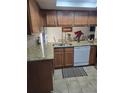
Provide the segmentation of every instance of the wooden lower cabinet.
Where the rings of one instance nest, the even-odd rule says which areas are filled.
[[[54,66],[55,68],[59,68],[64,66],[64,49],[62,48],[58,48],[54,49]]]
[[[73,52],[74,51],[72,47],[70,48],[55,48],[54,51],[54,67],[56,68],[60,68],[69,66],[73,66],[73,59],[74,61],[73,56],[74,55]]]
[[[65,60],[64,65],[65,66],[73,66],[73,62],[74,60],[73,55],[74,57],[73,50],[74,52],[73,48],[65,48],[64,54],[65,56],[64,55],[65,59],[64,62]]]
[[[54,68],[59,68],[71,66],[74,66],[74,48],[70,47],[66,48],[68,47],[64,48],[60,47],[62,48],[54,48]],[[96,65],[97,63],[97,46],[95,45],[91,45],[90,48],[89,61],[89,65]]]
[[[91,45],[90,51],[89,64],[92,65],[96,65],[97,63],[97,46],[93,45],[92,47]]]
[[[52,79],[53,75],[53,60],[43,60],[45,61],[40,61],[28,62],[27,65],[27,93],[51,93],[49,92],[53,90],[53,77]]]

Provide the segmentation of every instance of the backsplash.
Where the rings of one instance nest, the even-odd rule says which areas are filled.
[[[62,40],[62,27],[45,27],[45,31],[47,40],[49,42],[59,42],[57,41]]]
[[[72,32],[69,33],[71,34],[71,37],[73,41],[75,36],[77,36],[75,35],[75,32],[80,31],[83,33],[83,35],[81,35],[80,40],[82,40],[84,36],[84,38],[87,38],[87,36],[88,36],[90,31],[89,31],[89,27],[72,27]],[[67,32],[68,33],[68,32]],[[67,35],[66,36],[67,36]],[[66,38],[67,38],[67,37]]]
[[[72,32],[62,32],[62,27],[45,27],[45,30],[48,43],[49,42],[62,42],[62,39],[65,40],[69,39],[68,38],[68,34],[70,34],[70,38],[73,42],[75,36],[76,36],[74,32],[80,31],[84,34],[82,36],[81,34],[80,40],[84,40],[88,38],[88,35],[95,33],[96,32],[90,32],[90,27],[72,27]]]

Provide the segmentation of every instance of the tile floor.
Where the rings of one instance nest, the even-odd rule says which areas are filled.
[[[54,89],[53,93],[97,93],[97,72],[96,68],[93,67],[95,66],[86,66],[88,67],[84,67],[84,69],[88,75],[88,76],[79,77],[63,78],[62,75],[62,70],[60,69],[55,70],[54,75],[53,85]]]

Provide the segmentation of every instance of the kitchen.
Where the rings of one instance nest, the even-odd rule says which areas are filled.
[[[80,2],[77,2],[77,3],[72,0],[49,0],[51,1],[45,0],[28,0],[27,10],[28,14],[27,35],[27,92],[30,93],[96,93],[97,91],[97,79],[96,81],[97,75],[97,13],[96,0],[92,0],[95,2],[90,2],[90,0],[86,0],[91,3],[92,3],[92,7],[86,7],[85,4],[82,8],[77,5],[80,3],[84,3],[85,0],[76,0]],[[62,7],[62,5],[66,5],[65,2],[67,1],[74,5],[73,6],[67,7]]]

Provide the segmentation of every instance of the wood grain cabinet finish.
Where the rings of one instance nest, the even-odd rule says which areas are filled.
[[[97,62],[97,46],[91,46],[90,51],[89,64],[91,65],[95,65]]]
[[[73,18],[74,14],[73,16],[73,11],[57,11],[57,15],[58,25],[61,26],[72,26],[73,24]]]
[[[89,11],[88,21],[88,25],[97,25],[97,12],[95,11]]]
[[[50,91],[54,90],[53,89],[53,77],[52,79],[53,75],[53,60],[43,60],[45,61],[41,61],[29,62],[27,64],[27,93],[51,93]]]
[[[64,66],[64,49],[62,48],[55,48],[54,51],[54,68],[59,68]]]
[[[27,35],[31,35],[32,31],[33,33],[32,29],[31,18],[30,13],[29,0],[27,0]]]
[[[97,11],[85,11],[87,10],[83,11],[85,10],[81,11],[77,11],[73,10],[74,11],[70,10],[42,10],[40,11],[42,12],[44,11],[45,13],[45,17],[43,17],[43,20],[42,18],[40,19],[44,21],[46,27],[47,26],[55,26],[53,27],[58,26],[83,26],[92,25],[96,25],[97,23]],[[44,13],[40,13],[42,14]]]
[[[57,20],[56,11],[47,11],[46,16],[47,26],[57,26]]]
[[[64,59],[65,63],[64,61],[64,66],[67,66],[65,67],[69,66],[73,66],[74,58],[73,59],[74,53],[72,52],[74,52],[73,48],[65,48],[65,54],[64,52],[65,56],[65,61]]]
[[[73,48],[55,48],[54,51],[54,67],[56,68],[60,68],[69,66],[73,66],[73,54],[74,56],[73,51],[74,51]]]
[[[34,0],[28,0],[28,6],[29,10],[27,10],[31,13],[27,16],[30,17],[30,22],[32,29],[32,33],[35,32],[39,32],[40,28],[42,25],[41,17],[40,12],[40,8],[36,1]]]
[[[88,25],[88,12],[82,11],[78,11],[76,12],[75,10],[74,15],[74,25],[77,26]]]

